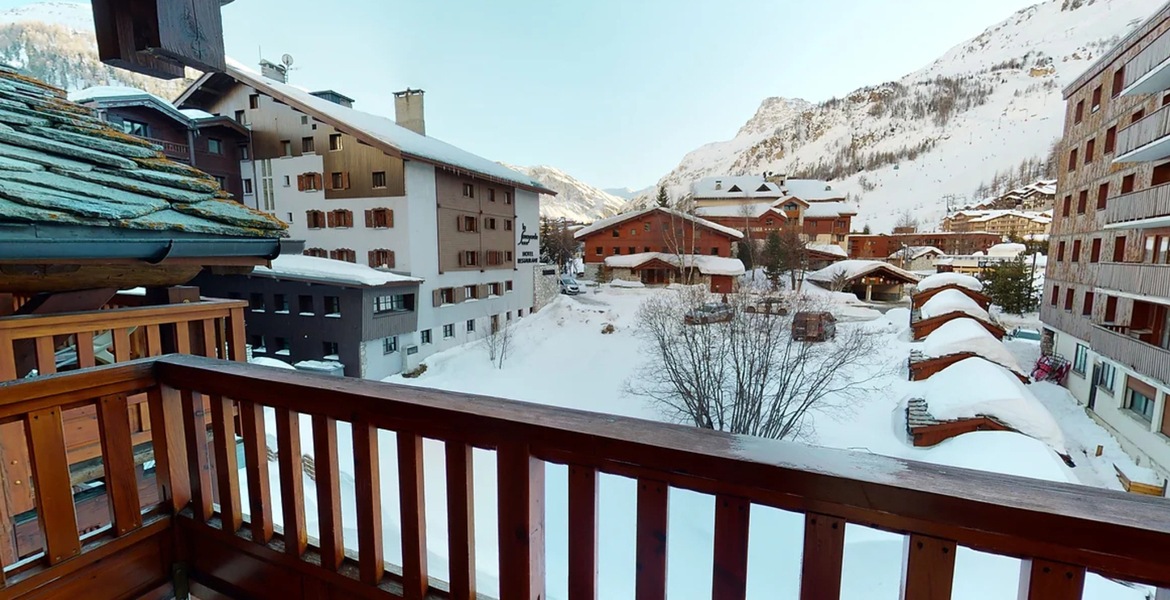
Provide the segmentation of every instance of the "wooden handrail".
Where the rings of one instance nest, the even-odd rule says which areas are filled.
[[[247,306],[247,302],[243,300],[204,298],[199,302],[153,306],[118,308],[96,313],[92,311],[43,315],[25,315],[0,318],[0,332],[5,332],[11,339],[24,339],[43,336],[74,333],[82,328],[90,328],[91,331],[171,323],[178,321],[195,321],[211,318],[228,316],[232,309],[241,309]]]

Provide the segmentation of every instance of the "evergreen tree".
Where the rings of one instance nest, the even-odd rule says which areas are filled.
[[[668,207],[669,199],[666,191],[664,186],[659,186],[656,200],[658,207]]]
[[[755,267],[753,260],[753,254],[751,246],[753,242],[749,240],[743,240],[736,243],[736,255],[744,265],[745,270],[749,272],[753,270]]]
[[[862,233],[867,235],[871,233],[871,228],[869,224],[866,224],[863,228]]]
[[[765,273],[774,286],[778,288],[780,279],[784,271],[784,252],[781,239],[779,233],[775,231],[770,231],[767,237],[761,263],[765,269]]]
[[[999,262],[985,269],[982,277],[984,284],[984,291],[1005,313],[1020,315],[1035,310],[1038,304],[1038,298],[1033,282],[1031,269],[1021,254],[1011,261]]]

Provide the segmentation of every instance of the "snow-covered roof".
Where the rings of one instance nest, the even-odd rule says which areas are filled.
[[[876,271],[884,271],[911,282],[918,282],[921,277],[911,272],[881,261],[852,259],[840,261],[807,275],[807,279],[814,282],[831,283],[843,273],[849,281]]]
[[[933,246],[908,246],[898,250],[889,256],[890,259],[903,258],[913,260],[929,254],[938,255],[945,255],[945,252]]]
[[[302,369],[316,371],[327,371],[343,369],[345,365],[336,361],[328,360],[303,360],[294,364],[295,369]]]
[[[786,194],[810,202],[829,200],[844,200],[846,195],[842,192],[833,190],[830,184],[822,180],[798,179],[786,179],[782,187]]]
[[[836,218],[840,216],[847,216],[857,215],[857,210],[843,202],[818,202],[810,202],[804,213],[804,218]]]
[[[540,181],[432,137],[422,135],[398,125],[393,119],[355,110],[312,95],[308,90],[267,78],[228,57],[226,74],[236,80],[254,88],[376,146],[384,146],[401,153],[404,157],[451,167],[518,185],[540,193],[556,195],[555,191],[547,188]],[[199,86],[208,76],[203,77],[193,85]],[[188,96],[186,91],[180,98]]]
[[[373,287],[388,285],[423,282],[421,278],[402,275],[345,261],[301,255],[282,255],[271,261],[271,267],[256,266],[251,274],[279,278],[302,279],[343,285]]]
[[[120,103],[120,105],[135,105],[148,104],[171,117],[182,122],[188,122],[190,117],[178,110],[168,100],[156,95],[140,89],[126,86],[93,86],[88,88],[72,92],[67,95],[68,99],[79,104],[84,104],[95,102],[102,104]]]
[[[750,218],[758,218],[771,211],[773,215],[783,219],[787,219],[786,215],[778,209],[774,208],[772,203],[766,202],[757,202],[753,203],[730,203],[696,208],[695,213],[701,217],[744,217],[745,211]]]
[[[932,296],[920,309],[920,314],[923,319],[927,319],[955,312],[960,312],[984,321],[991,321],[989,313],[970,297],[961,291],[954,289],[946,289]]]
[[[809,244],[806,246],[808,250],[836,256],[843,258],[847,257],[847,253],[841,246],[834,244]]]
[[[941,357],[959,353],[970,352],[1006,368],[1020,375],[1027,375],[1010,350],[977,321],[966,317],[949,321],[927,335],[922,344],[923,354],[929,357]]]
[[[785,194],[777,184],[770,182],[759,176],[719,176],[702,178],[692,183],[692,195],[696,198],[779,198]]]
[[[993,257],[1015,257],[1026,251],[1026,245],[1018,243],[1002,243],[991,246],[987,251],[986,255]]]
[[[940,419],[957,419],[984,416],[993,417],[1020,432],[1045,442],[1060,454],[1067,454],[1063,433],[1056,421],[1024,383],[1006,369],[982,358],[974,357],[957,362],[919,383],[917,396],[925,400],[933,417]]]
[[[260,356],[258,357],[253,357],[248,363],[264,366],[290,370],[295,370],[295,367],[283,361],[269,357]]]
[[[920,292],[934,289],[950,285],[959,286],[977,292],[982,292],[983,288],[983,283],[973,276],[959,273],[938,273],[929,276],[918,283],[917,287]]]
[[[594,222],[574,233],[574,238],[579,239],[595,232],[603,230],[609,227],[656,211],[660,211],[677,218],[682,218],[700,226],[715,230],[737,239],[743,238],[744,234],[737,230],[673,209],[655,206],[645,208],[621,214]]]
[[[702,275],[724,275],[737,276],[745,273],[745,268],[740,259],[707,255],[681,255],[682,263],[689,268],[697,268]],[[652,260],[659,260],[675,266],[680,266],[680,256],[672,253],[649,252],[633,254],[609,256],[605,258],[605,265],[612,268],[634,268]]]
[[[199,120],[215,118],[215,115],[200,109],[191,108],[179,109],[179,111],[190,119],[195,120]]]

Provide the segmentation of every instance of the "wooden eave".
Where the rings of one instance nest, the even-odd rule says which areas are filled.
[[[959,291],[969,297],[986,310],[991,306],[992,299],[986,295],[955,284],[949,284],[947,285],[920,292],[912,296],[912,307],[919,308],[932,297],[944,290],[953,289]]]
[[[922,339],[923,336],[919,334],[920,330],[928,327],[932,325],[939,326],[954,319],[963,318],[969,318],[974,320],[980,324],[998,339],[1002,340],[1006,332],[1003,328],[995,324],[961,311],[956,310],[942,315],[926,319],[920,319],[911,323],[912,337],[916,340]]]

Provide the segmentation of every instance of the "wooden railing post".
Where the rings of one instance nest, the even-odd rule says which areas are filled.
[[[950,600],[952,590],[955,560],[957,546],[955,542],[914,534],[907,536],[904,544],[902,581],[900,586],[901,600]]]
[[[188,505],[191,499],[189,468],[185,442],[183,410],[180,391],[165,385],[159,385],[148,391],[148,399],[156,472],[160,502],[171,507],[174,513],[181,511]]]
[[[119,536],[141,527],[142,519],[130,429],[127,395],[119,394],[100,398],[97,408],[97,412],[107,492],[114,529]]]
[[[205,405],[202,395],[188,390],[180,390],[186,442],[187,455],[189,459],[189,477],[193,508],[196,518],[204,522],[210,520],[214,514],[211,481],[211,468],[207,445],[207,416],[204,409]]]
[[[264,413],[264,406],[251,402],[240,401],[239,406],[240,421],[245,453],[245,464],[248,489],[250,516],[250,529],[253,541],[265,545],[273,538],[273,514],[271,504],[271,498]]]
[[[298,413],[285,408],[276,408],[276,420],[279,473],[283,519],[283,536],[286,552],[297,557],[303,555],[307,547],[307,536],[304,506],[302,456]]]
[[[80,554],[80,543],[73,498],[60,407],[54,407],[25,414],[26,433],[30,444],[30,456],[38,517],[44,541],[46,559],[51,566]]]
[[[568,500],[569,556],[568,591],[570,600],[596,600],[598,596],[597,582],[598,568],[598,524],[599,520],[598,501],[598,469],[576,465],[569,465]]]
[[[368,585],[377,585],[381,582],[384,571],[378,442],[378,431],[374,426],[366,422],[355,421],[352,426],[354,455],[356,507],[358,526],[359,575],[362,582]]]
[[[226,531],[234,533],[242,527],[242,515],[238,476],[238,469],[233,402],[230,398],[211,395],[209,401],[212,413],[213,437],[215,453],[215,463],[220,505],[221,527]]]
[[[545,467],[544,462],[532,456],[527,445],[511,442],[499,445],[497,449],[497,466],[500,592],[502,598],[521,600],[543,600],[545,593],[545,576],[544,553],[545,540],[544,521]]]
[[[473,450],[468,444],[450,441],[445,443],[446,466],[450,595],[452,600],[476,600],[476,571],[474,515]]]
[[[396,432],[402,531],[403,581],[404,595],[407,600],[421,600],[426,596],[429,585],[427,562],[425,505],[422,436],[404,431]]]
[[[1018,600],[1078,600],[1082,599],[1085,577],[1085,568],[1035,558],[1021,561],[1021,568]]]
[[[804,548],[800,592],[800,600],[838,600],[840,596],[842,565],[846,522],[842,519],[808,512],[805,519]]]
[[[751,503],[746,498],[724,495],[716,495],[715,503],[713,598],[740,600],[746,598],[749,532]]]
[[[314,415],[312,419],[313,430],[314,464],[318,511],[319,532],[321,563],[327,569],[336,570],[341,566],[344,556],[338,447],[337,442],[337,425],[334,419],[320,415]]]
[[[667,551],[669,487],[663,482],[639,478],[637,495],[636,554],[636,574],[635,595],[638,600],[663,600],[666,596],[667,568]]]

